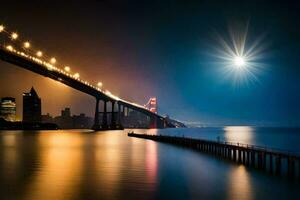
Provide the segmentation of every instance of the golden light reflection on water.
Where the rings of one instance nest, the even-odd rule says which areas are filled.
[[[82,170],[82,154],[80,146],[82,145],[82,140],[80,140],[80,135],[72,134],[73,135],[63,134],[55,134],[51,133],[46,136],[42,134],[38,136],[38,140],[40,148],[39,149],[40,170],[35,174],[27,189],[27,194],[25,199],[71,199],[75,195],[79,188],[76,188],[80,182],[80,174]]]
[[[236,200],[237,199],[250,200],[254,198],[253,195],[252,186],[249,173],[247,171],[245,167],[246,166],[241,165],[237,167],[236,167],[231,170],[229,174],[228,187],[228,195],[229,195],[228,199]]]
[[[145,156],[145,165],[146,171],[147,181],[155,185],[157,183],[158,163],[158,149],[157,151],[158,146],[157,142],[149,140],[145,140],[135,139],[133,141],[134,145],[133,144],[134,149],[138,143],[140,147],[143,147],[143,153]],[[155,135],[159,134],[157,129],[142,129],[140,130],[134,130],[139,133]],[[137,164],[141,167],[143,163],[135,163],[133,164]],[[134,158],[131,160],[135,161],[137,159],[142,160],[139,158]],[[132,151],[141,151],[141,149],[135,149]]]
[[[187,198],[200,199],[214,199],[208,197],[216,197],[216,199],[254,199],[259,191],[260,197],[269,197],[268,192],[263,193],[260,185],[272,182],[268,181],[264,183],[265,177],[254,176],[243,167],[229,164],[199,153],[149,140],[127,137],[127,131],[112,131],[91,133],[75,131],[52,131],[31,132],[22,134],[16,133],[12,136],[8,133],[0,135],[0,189],[0,198],[5,199],[5,196],[12,197],[7,199],[40,199],[44,200],[93,199],[154,199],[162,195],[168,199],[184,198],[181,193],[186,193]],[[250,128],[226,128],[227,133],[234,141],[241,132],[251,134]],[[276,182],[271,186],[281,192],[286,185]],[[285,188],[285,194],[297,195],[299,190],[290,190]],[[249,141],[251,137],[243,135]]]
[[[158,161],[158,156],[157,147],[157,143],[154,141],[149,141],[149,139],[146,143],[146,169],[148,182],[153,183],[155,184],[157,181]]]
[[[16,139],[17,135],[13,134],[6,134],[2,136],[3,144],[3,146],[8,147],[12,147],[16,146]]]
[[[108,131],[103,134],[97,134],[95,140],[97,147],[95,151],[95,170],[97,171],[96,176],[96,181],[97,185],[103,189],[101,196],[105,199],[112,199],[117,195],[111,191],[118,191],[121,177],[121,170],[123,166],[121,158],[122,156],[122,150],[120,147],[120,143],[122,143],[122,138],[118,132]]]
[[[131,145],[130,146],[130,161],[131,161],[130,165],[136,167],[140,167],[140,168],[144,166],[144,155],[143,157],[139,154],[145,155],[146,154],[145,149],[145,140],[137,138],[132,138],[130,141]]]
[[[11,179],[14,177],[16,177],[16,175],[15,171],[18,164],[18,160],[17,143],[17,135],[13,134],[3,134],[2,139],[2,145],[6,148],[3,148],[3,162],[2,167],[4,168],[5,172],[4,174],[10,179]]]
[[[253,133],[254,131],[252,127],[248,126],[228,126],[224,128],[225,135],[224,136],[226,141],[233,142],[237,142],[241,143],[252,144],[253,140]]]

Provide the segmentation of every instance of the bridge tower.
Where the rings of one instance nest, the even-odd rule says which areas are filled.
[[[163,118],[157,117],[157,115],[153,115],[149,116],[150,118],[150,123],[149,128],[164,128],[165,126],[165,119]],[[148,100],[147,104],[146,104],[143,106],[151,112],[156,114],[158,113],[157,108],[157,99],[156,97],[152,97]]]
[[[147,104],[144,105],[145,108],[152,112],[157,114],[157,99],[156,97],[152,97],[148,100]]]

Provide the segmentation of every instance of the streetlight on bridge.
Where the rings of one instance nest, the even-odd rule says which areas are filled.
[[[0,25],[0,32],[3,32],[5,28],[3,25]]]
[[[44,54],[40,51],[37,51],[36,55],[39,57],[42,57],[43,55]]]
[[[10,51],[14,50],[12,49],[14,48],[10,45],[6,46],[6,48]]]
[[[72,76],[76,79],[78,79],[80,76],[80,74],[78,73],[76,73]]]
[[[14,31],[11,35],[11,39],[14,40],[16,40],[18,38],[18,34],[15,32]]]
[[[57,63],[56,62],[56,58],[52,57],[54,58],[51,58],[50,62],[53,64]]]
[[[103,83],[102,82],[98,82],[97,85],[100,89],[103,85]]]
[[[71,70],[69,66],[65,66],[64,69],[66,72],[70,72],[70,70]]]
[[[28,49],[30,47],[30,43],[27,41],[25,42],[24,43],[24,47]]]

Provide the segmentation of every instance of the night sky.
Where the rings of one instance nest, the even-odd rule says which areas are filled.
[[[146,103],[150,97],[157,96],[159,105],[159,113],[168,114],[175,119],[212,125],[229,124],[277,126],[300,126],[300,69],[299,65],[300,33],[300,4],[292,1],[221,1],[207,0],[199,1],[73,1],[40,1],[9,1],[1,2],[0,20],[9,30],[17,31],[22,39],[29,39],[34,47],[56,57],[59,65],[69,65],[73,72],[79,72],[82,78],[94,83],[102,81],[106,89],[123,98],[142,104]],[[33,85],[42,99],[42,112],[58,115],[63,107],[70,106],[73,114],[85,113],[92,116],[94,107],[94,99],[59,83],[1,61],[0,66],[0,96],[12,96],[17,98],[18,113],[21,117],[22,92],[28,92]],[[263,66],[257,75],[257,81],[236,85],[229,79],[224,80],[220,71],[222,64],[213,56],[218,45],[215,39],[215,33],[226,35],[228,28],[233,24],[246,24],[249,23],[249,45],[258,38],[263,35],[260,45],[264,47],[260,60]]]

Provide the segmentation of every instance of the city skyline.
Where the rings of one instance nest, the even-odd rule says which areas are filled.
[[[121,97],[143,104],[152,96],[157,96],[160,114],[168,114],[172,117],[183,121],[200,122],[207,124],[233,124],[298,126],[300,123],[297,117],[300,113],[299,98],[299,70],[294,52],[299,45],[295,38],[298,32],[294,26],[290,26],[287,21],[293,21],[293,16],[289,13],[297,11],[287,3],[283,7],[276,3],[264,2],[248,2],[245,6],[235,5],[231,7],[221,4],[213,8],[214,17],[204,9],[213,5],[207,2],[186,4],[182,3],[175,3],[170,7],[166,4],[153,5],[139,4],[139,10],[133,4],[111,3],[105,1],[89,5],[86,9],[80,10],[80,3],[71,3],[67,18],[65,12],[61,12],[67,5],[55,2],[50,7],[43,2],[35,2],[49,17],[34,18],[26,11],[29,6],[24,3],[6,3],[8,8],[13,7],[18,14],[9,15],[10,8],[1,13],[2,23],[19,33],[50,54],[56,57],[58,61],[70,66],[84,77],[97,83],[101,81],[104,87]],[[238,87],[232,85],[231,80],[221,81],[220,66],[216,59],[207,54],[213,52],[207,47],[218,46],[214,41],[202,38],[215,31],[219,33],[225,30],[233,17],[238,18],[241,24],[249,23],[249,35],[253,38],[262,34],[268,35],[263,42],[279,48],[275,53],[266,48],[263,60],[266,65],[258,75],[259,82],[248,85],[243,83]],[[36,87],[45,102],[43,113],[48,113],[58,114],[59,108],[71,106],[76,113],[84,112],[93,117],[94,100],[89,97],[63,85],[5,63],[1,63],[0,72],[0,78],[1,84],[10,86],[0,91],[0,96],[14,96],[18,93],[28,90],[32,85]],[[79,12],[84,16],[80,18],[70,17]],[[160,12],[167,8],[171,11],[168,15]],[[197,12],[188,12],[191,8],[198,8]],[[31,9],[36,16],[40,9]],[[207,23],[204,19],[207,15],[211,17]],[[157,17],[152,10],[160,11]],[[64,15],[63,21],[55,20]],[[229,15],[230,11],[235,11],[234,16]],[[21,104],[17,96],[17,105]],[[12,85],[11,80],[17,80]],[[219,19],[225,16],[223,21]],[[160,49],[159,53],[154,49]],[[184,22],[186,27],[183,31]],[[218,12],[222,7],[222,12]],[[140,18],[136,19],[137,14]]]
[[[23,121],[22,119],[24,115],[23,114],[24,110],[23,109],[24,105],[23,107],[24,102],[23,100],[19,100],[22,102],[19,104],[17,104],[16,101],[16,97],[8,96],[4,96],[6,97],[0,97],[0,101],[1,99],[3,102],[3,106],[6,106],[7,103],[10,107],[11,102],[14,103],[14,107],[15,111],[18,110],[20,114],[14,113],[14,119],[8,120],[9,121]],[[54,116],[52,117],[60,116],[59,114],[61,114],[62,110],[67,108],[70,109],[72,108],[69,106],[65,107],[61,107],[58,111],[56,111],[58,114],[53,113],[41,112],[41,116],[45,115]],[[84,114],[85,116],[85,113],[81,112],[79,113],[72,113],[72,115],[79,115]],[[24,93],[24,91],[22,96],[22,94],[19,96],[24,97],[25,94],[30,94],[28,93]],[[41,103],[43,100],[41,97],[41,99]],[[42,103],[40,104],[43,105]],[[1,104],[0,107],[1,109]],[[92,116],[87,116],[90,117]],[[20,99],[22,99],[21,97]]]

